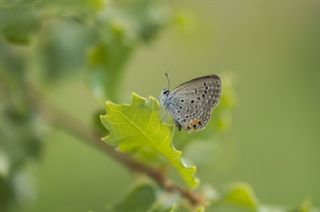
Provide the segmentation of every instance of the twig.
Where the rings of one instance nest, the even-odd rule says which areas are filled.
[[[186,199],[194,206],[201,205],[202,201],[203,202],[199,195],[195,192],[190,191],[186,190],[179,186],[173,183],[168,179],[164,175],[160,170],[158,170],[134,160],[127,155],[123,153],[116,151],[113,147],[106,143],[101,141],[99,133],[93,130],[91,130],[74,117],[58,109],[48,105],[41,102],[39,105],[40,112],[43,118],[50,124],[54,126],[62,129],[71,134],[77,138],[97,148],[105,153],[128,168],[135,171],[143,173],[147,175],[152,179],[161,187],[165,190],[169,192],[175,192],[179,193],[182,197]]]

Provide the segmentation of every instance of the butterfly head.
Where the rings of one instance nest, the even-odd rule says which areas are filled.
[[[169,95],[170,91],[167,89],[163,89],[160,94],[160,99],[159,97],[160,103],[160,104],[166,108],[167,103],[167,99]]]

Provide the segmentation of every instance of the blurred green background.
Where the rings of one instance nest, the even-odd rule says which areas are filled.
[[[144,96],[151,95],[157,97],[166,84],[164,73],[169,72],[172,85],[177,85],[195,77],[213,73],[231,76],[235,92],[235,106],[232,119],[232,127],[220,141],[208,146],[204,159],[190,153],[190,159],[198,162],[198,175],[202,182],[211,184],[218,188],[235,181],[244,181],[251,184],[260,200],[271,205],[296,205],[306,198],[311,199],[314,205],[320,206],[320,171],[319,167],[320,157],[320,94],[320,6],[319,1],[212,1],[208,0],[192,1],[178,1],[169,1],[170,8],[185,16],[181,23],[174,27],[165,28],[149,45],[139,46],[127,63],[119,87],[121,91],[117,103],[129,102],[132,91]],[[35,188],[25,190],[31,199],[26,201],[22,211],[28,212],[43,211],[102,211],[107,206],[119,200],[126,193],[134,178],[125,168],[95,149],[58,130],[53,130],[45,140],[45,145],[40,161],[27,165]],[[92,113],[103,105],[93,97],[85,77],[79,74],[72,80],[62,80],[57,84],[45,89],[45,97],[47,101],[88,123],[92,122]],[[195,144],[187,149],[198,148]],[[61,31],[65,37],[69,35]],[[43,30],[49,36],[50,32]]]

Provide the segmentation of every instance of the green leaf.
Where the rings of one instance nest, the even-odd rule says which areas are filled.
[[[68,19],[56,20],[52,20],[46,23],[38,37],[37,54],[39,62],[41,73],[46,83],[56,82],[57,79],[65,79],[70,74],[83,70],[85,63],[87,49],[93,42],[96,31],[92,28],[84,26],[70,18]]]
[[[135,35],[136,33],[136,38],[140,41],[145,42],[149,42],[153,40],[158,34],[162,28],[169,24],[172,20],[172,13],[171,9],[168,4],[164,1],[150,0],[144,0],[140,1],[130,1],[132,2],[127,1],[123,2],[119,1],[116,2],[117,6],[123,10],[126,17],[131,22],[134,27]]]
[[[135,212],[148,211],[148,209],[152,207],[153,204],[156,200],[156,189],[151,185],[146,184],[144,185],[140,185],[131,190],[131,192],[120,202],[116,205],[114,207],[112,211],[119,212],[125,212],[130,211]]]
[[[229,187],[223,196],[223,200],[222,198],[223,203],[229,203],[238,206],[245,207],[249,209],[257,209],[258,205],[258,201],[251,186],[245,183],[235,183]]]
[[[27,44],[30,40],[31,35],[37,31],[40,27],[40,16],[35,8],[30,5],[27,9],[25,4],[17,3],[12,5],[4,3],[3,4],[7,6],[0,7],[0,34],[4,35],[7,40],[15,44]]]
[[[299,212],[311,212],[312,210],[312,204],[310,200],[306,199],[305,199],[300,206],[296,211]]]
[[[167,192],[163,191],[165,192],[159,192],[159,194],[157,198],[157,200],[149,210],[149,212],[169,212],[178,211],[177,207],[180,205],[181,201],[181,196],[178,195],[178,194]]]
[[[165,125],[161,123],[159,116],[159,103],[155,98],[151,97],[147,100],[135,94],[132,94],[132,102],[128,105],[123,105],[115,104],[110,101],[106,102],[106,115],[101,116],[101,121],[110,133],[103,140],[116,147],[120,151],[135,155],[143,162],[147,162],[151,157],[164,159],[166,163],[169,163],[179,174],[189,188],[194,188],[197,186],[198,182],[195,176],[196,168],[192,166],[186,166],[181,159],[181,152],[176,150],[175,149],[172,144],[173,130],[173,126]]]
[[[123,72],[123,67],[131,54],[133,48],[133,44],[129,42],[123,40],[123,32],[120,31],[123,29],[117,28],[119,29],[114,28],[114,32],[110,32],[112,38],[109,42],[101,41],[95,44],[91,49],[88,55],[88,64],[90,84],[91,84],[94,93],[99,99],[103,99],[106,97],[113,99],[117,99],[116,91],[117,91],[120,83],[119,82]]]
[[[177,209],[176,205],[173,205],[169,212],[177,212],[177,210],[176,207]]]
[[[96,26],[99,30],[99,35],[96,43],[90,50],[88,57],[89,80],[95,95],[98,99],[104,99],[107,97],[108,99],[117,100],[118,96],[120,82],[125,66],[138,46],[153,40],[159,33],[161,29],[170,23],[171,11],[169,6],[167,3],[154,0],[145,0],[141,1],[115,1],[109,4],[103,11],[103,15],[97,16],[96,19]]]

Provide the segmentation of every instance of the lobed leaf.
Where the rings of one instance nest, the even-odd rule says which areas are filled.
[[[110,101],[106,102],[106,115],[101,116],[101,121],[110,133],[102,140],[116,147],[120,151],[131,154],[135,156],[145,163],[150,159],[159,158],[168,163],[177,171],[185,183],[190,188],[194,188],[197,186],[198,182],[195,177],[196,167],[192,166],[187,166],[182,162],[181,153],[174,148],[172,144],[173,130],[173,126],[165,125],[161,123],[159,116],[159,103],[155,98],[151,97],[147,100],[135,94],[132,94],[132,102],[128,105],[123,105],[115,104]]]

